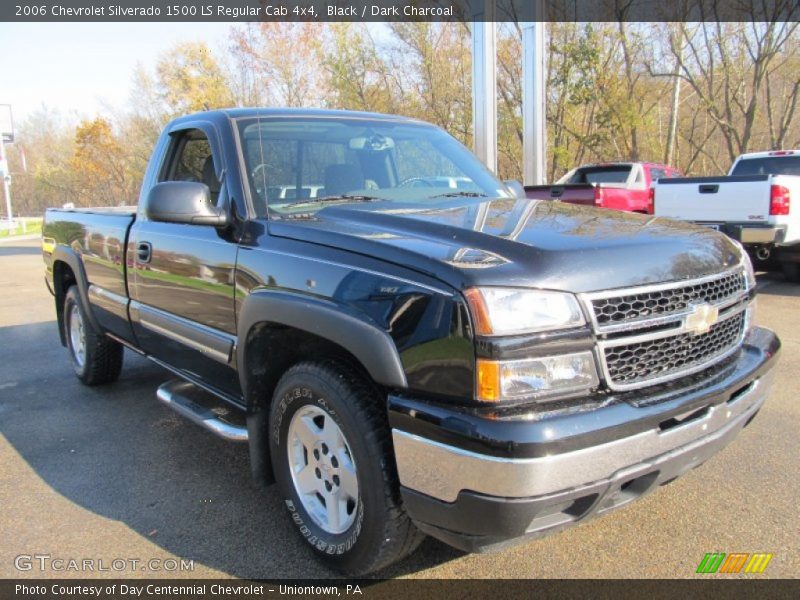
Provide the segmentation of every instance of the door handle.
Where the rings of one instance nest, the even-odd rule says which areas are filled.
[[[138,262],[143,263],[149,263],[151,259],[152,255],[152,245],[148,242],[140,242],[137,247],[137,258]]]
[[[715,184],[700,184],[699,187],[699,193],[704,194],[712,194],[717,193],[719,189],[719,185]]]

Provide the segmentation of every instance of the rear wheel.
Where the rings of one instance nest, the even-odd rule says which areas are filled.
[[[87,318],[79,297],[79,293],[76,286],[71,286],[67,292],[64,303],[63,327],[73,369],[78,378],[85,384],[91,386],[113,382],[118,378],[122,367],[124,350],[122,345],[94,330]]]
[[[281,378],[273,399],[270,416],[270,450],[277,482],[287,507],[299,532],[317,555],[334,568],[351,575],[360,575],[385,567],[412,552],[424,537],[413,525],[404,510],[400,499],[384,403],[376,389],[355,371],[344,365],[332,362],[304,362],[294,366]]]

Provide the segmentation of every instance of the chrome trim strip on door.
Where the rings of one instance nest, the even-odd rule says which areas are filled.
[[[236,340],[234,336],[187,319],[138,303],[134,306],[132,301],[131,318],[137,320],[141,325],[149,330],[194,349],[225,365],[230,364]]]

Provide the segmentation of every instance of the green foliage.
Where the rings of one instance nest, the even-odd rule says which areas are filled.
[[[228,107],[234,105],[234,99],[222,70],[219,64],[205,43],[195,42],[176,45],[172,50],[160,58],[156,66],[156,94],[172,116],[211,109]]]

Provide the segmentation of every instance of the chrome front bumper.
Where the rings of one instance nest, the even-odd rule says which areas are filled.
[[[677,459],[686,463],[686,471],[709,457],[704,449],[713,447],[715,452],[732,440],[762,406],[772,387],[775,370],[769,370],[741,389],[728,401],[691,411],[689,415],[679,415],[671,426],[663,424],[630,436],[569,452],[531,458],[509,458],[477,453],[435,441],[397,429],[392,430],[394,447],[400,483],[405,488],[445,502],[454,502],[463,490],[485,495],[508,498],[526,498],[551,494],[603,480],[621,478],[626,471],[639,472],[650,462]]]

